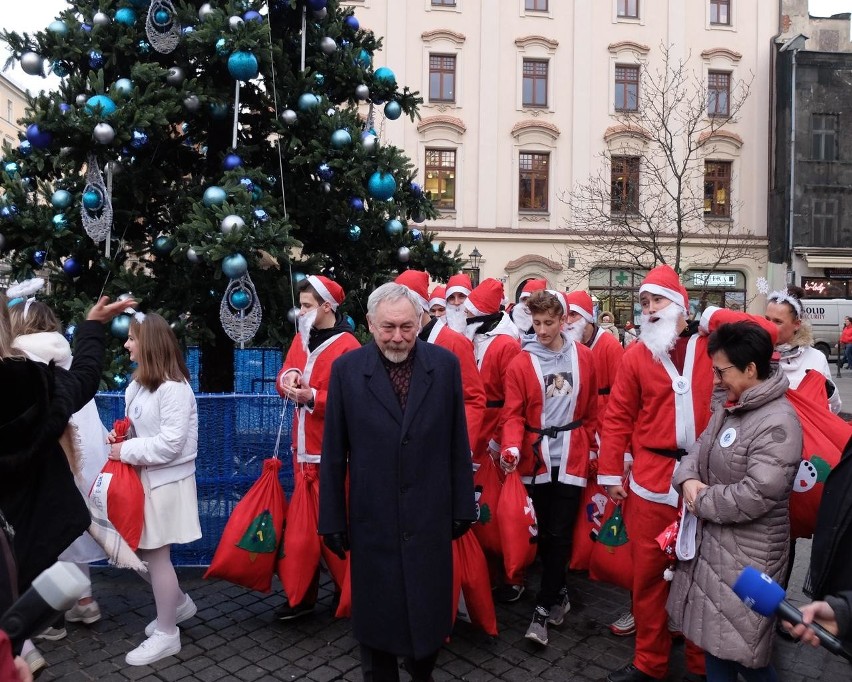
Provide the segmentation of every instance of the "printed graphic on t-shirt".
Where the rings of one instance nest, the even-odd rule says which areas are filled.
[[[559,372],[552,374],[544,375],[545,395],[546,398],[550,398],[562,396],[569,396],[572,391],[573,382],[571,372]]]

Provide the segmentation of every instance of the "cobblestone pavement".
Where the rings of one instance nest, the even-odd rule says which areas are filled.
[[[330,613],[331,592],[322,587],[316,612],[290,623],[278,623],[273,615],[283,601],[277,581],[270,596],[252,592],[225,582],[202,580],[203,569],[179,569],[180,582],[198,604],[198,615],[182,625],[182,652],[149,666],[127,667],[123,656],[144,639],[143,628],[154,615],[153,601],[147,584],[130,572],[104,568],[93,570],[94,590],[105,618],[91,626],[69,624],[66,640],[38,643],[50,665],[38,680],[137,680],[145,682],[185,680],[314,680],[361,680],[357,646],[348,621],[335,620]],[[553,680],[597,681],[632,660],[633,637],[615,638],[604,626],[619,616],[628,602],[625,591],[589,581],[583,574],[571,574],[572,609],[562,627],[550,629],[550,646],[541,649],[523,638],[534,604],[530,588],[518,603],[498,606],[499,637],[492,639],[463,622],[457,624],[451,641],[440,654],[434,680],[506,681]],[[824,650],[778,640],[774,659],[782,681],[838,682],[852,680],[852,667]],[[805,600],[800,591],[809,555],[809,543],[801,541],[789,596],[794,603]],[[674,646],[669,681],[681,680],[684,669],[683,645]],[[527,582],[535,588],[539,578],[534,568]]]

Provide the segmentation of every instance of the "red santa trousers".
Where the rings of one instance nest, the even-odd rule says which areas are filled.
[[[667,672],[672,642],[671,634],[667,627],[668,619],[666,604],[671,583],[664,580],[663,574],[669,562],[655,538],[677,519],[677,509],[668,505],[648,501],[635,494],[631,497],[629,519],[624,520],[632,547],[633,571],[633,603],[632,608],[636,625],[636,633],[634,665],[645,674],[658,678],[664,678]],[[686,667],[689,672],[704,674],[704,652],[691,642],[686,641]]]

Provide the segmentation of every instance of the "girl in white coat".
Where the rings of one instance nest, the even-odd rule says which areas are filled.
[[[138,554],[147,564],[158,616],[146,628],[147,639],[126,656],[128,665],[147,665],[181,651],[180,636],[177,624],[196,615],[196,605],[181,589],[170,556],[171,545],[193,542],[201,537],[195,476],[198,435],[197,403],[188,381],[189,375],[175,335],[163,317],[153,313],[145,316],[138,312],[130,327],[126,348],[138,366],[125,393],[126,414],[130,421],[129,439],[119,442],[110,433],[110,458],[131,464],[138,468],[145,494],[143,527]]]

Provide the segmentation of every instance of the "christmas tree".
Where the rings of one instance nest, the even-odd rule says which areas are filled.
[[[113,297],[131,291],[145,309],[161,311],[189,344],[202,344],[202,390],[231,390],[233,344],[284,345],[293,334],[293,288],[306,273],[323,273],[337,280],[350,295],[343,309],[360,323],[369,291],[408,267],[427,270],[437,279],[444,279],[461,267],[459,252],[449,253],[421,224],[436,213],[416,182],[414,167],[399,149],[381,143],[382,127],[407,114],[413,121],[422,98],[397,82],[391,68],[372,66],[381,44],[339,0],[223,0],[207,3],[178,0],[76,0],[43,31],[30,35],[5,32],[0,36],[27,74],[51,72],[61,77],[60,89],[31,97],[23,125],[27,131],[17,147],[4,146],[0,183],[0,241],[17,280],[40,274],[50,282],[49,302],[69,325],[103,292]],[[115,388],[126,380],[125,355],[117,355],[105,375]],[[114,350],[118,350],[130,321],[122,317],[113,324]]]

